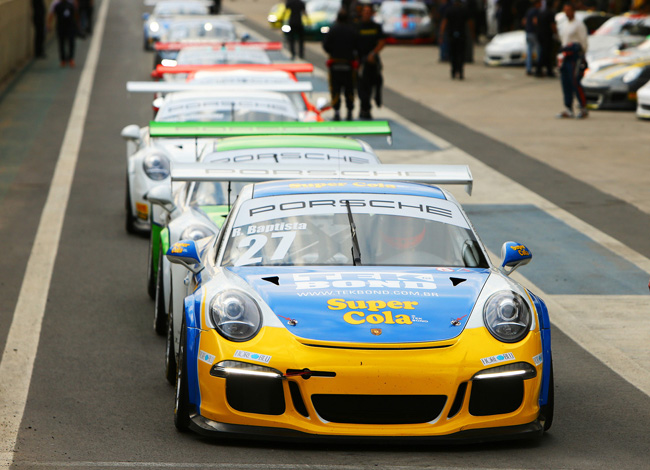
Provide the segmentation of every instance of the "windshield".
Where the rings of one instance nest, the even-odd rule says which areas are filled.
[[[222,182],[201,182],[193,185],[189,201],[190,206],[223,205],[233,204],[238,195],[241,190],[249,182],[238,182],[234,183]],[[228,193],[230,190],[230,196]]]
[[[330,14],[331,15],[336,16],[341,7],[341,1],[333,0],[312,0],[307,3],[305,8],[308,15],[313,13],[322,11]]]
[[[403,266],[488,267],[474,234],[457,207],[447,200],[412,196],[376,194],[307,194],[253,199],[244,202],[236,215],[222,261],[223,266],[259,266],[346,265]]]
[[[153,15],[160,16],[189,15],[208,15],[209,11],[207,6],[201,3],[181,2],[160,2],[154,8]]]
[[[259,49],[248,48],[245,50],[232,50],[214,49],[210,46],[206,47],[194,47],[182,49],[178,54],[176,60],[179,65],[204,65],[227,64],[270,64],[271,61],[266,52]]]
[[[171,23],[167,36],[167,41],[179,41],[187,39],[209,39],[236,40],[236,34],[233,26],[229,23],[212,23],[197,22],[193,23],[183,23],[179,24]]]
[[[638,35],[645,36],[650,35],[650,18],[644,17],[640,18],[620,17],[621,16],[611,18],[595,31],[593,35]]]
[[[197,121],[201,122],[218,121],[294,121],[298,119],[297,112],[291,102],[285,97],[281,100],[246,98],[228,98],[224,97],[215,99],[198,99],[194,101],[176,101],[170,100],[163,105],[157,114],[155,120],[164,122],[177,121]]]

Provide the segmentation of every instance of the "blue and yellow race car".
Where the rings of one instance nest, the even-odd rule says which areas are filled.
[[[531,261],[531,252],[523,243],[505,242],[500,266],[493,265],[462,208],[450,193],[430,183],[472,184],[471,174],[466,166],[357,165],[332,169],[282,168],[243,188],[218,236],[195,241],[185,239],[171,246],[166,257],[189,270],[178,354],[175,402],[175,427],[205,434],[255,435],[278,439],[481,440],[539,436],[551,426],[554,406],[549,317],[543,300],[508,277],[514,269]],[[178,178],[198,181],[214,175],[214,169],[179,165],[173,170]],[[252,177],[250,170],[224,169],[233,181]]]

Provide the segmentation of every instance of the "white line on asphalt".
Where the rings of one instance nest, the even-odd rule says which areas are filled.
[[[14,450],[28,395],[50,284],[66,210],[74,175],[102,40],[108,7],[110,0],[103,0],[97,19],[93,37],[82,72],[48,195],[41,217],[31,253],[27,265],[0,366],[0,469],[9,467],[13,460]]]
[[[452,470],[497,470],[493,467],[444,467],[423,465],[399,466],[391,464],[371,463],[366,466],[345,465],[309,464],[272,464],[217,463],[157,462],[93,462],[89,461],[67,462],[44,462],[27,461],[15,463],[16,469],[23,467],[87,468],[95,468],[99,467],[110,468],[199,468],[222,469],[263,470],[273,469],[286,470],[360,470],[388,468],[392,470],[412,470],[421,469]],[[523,467],[499,467],[498,470],[523,470]],[[555,467],[554,470],[572,470],[566,467]]]

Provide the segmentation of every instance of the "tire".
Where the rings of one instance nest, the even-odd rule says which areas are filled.
[[[148,258],[147,283],[147,291],[149,296],[152,300],[156,300],[156,291],[157,287],[156,282],[156,273],[154,272],[153,253],[153,230],[151,235],[150,233],[149,253]]]
[[[551,427],[553,422],[554,410],[554,380],[553,365],[551,361],[550,374],[549,386],[548,399],[547,404],[542,406],[540,412],[540,417],[544,417],[544,431],[548,431]]]
[[[165,353],[165,369],[166,379],[170,385],[175,385],[177,364],[173,336],[173,313],[172,304],[170,298],[170,305],[167,322],[167,333]]]
[[[155,331],[158,335],[163,336],[167,333],[167,325],[168,319],[165,310],[164,291],[164,287],[162,269],[163,262],[161,254],[162,252],[162,246],[159,250],[158,268],[156,278],[155,287],[154,321],[153,325]]]
[[[181,332],[181,337],[179,349],[179,358],[176,375],[175,399],[174,418],[174,423],[177,430],[181,432],[185,432],[189,430],[190,421],[190,406],[189,399],[188,382],[186,370],[186,340],[185,323],[183,320]]]
[[[128,180],[128,176],[127,174],[126,185],[126,197],[125,201],[126,207],[126,219],[125,223],[126,231],[130,234],[136,234],[137,230],[135,226],[135,217],[132,211],[131,205],[130,190],[130,185]]]

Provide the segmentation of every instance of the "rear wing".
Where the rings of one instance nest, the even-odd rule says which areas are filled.
[[[258,71],[282,71],[294,74],[301,73],[309,73],[313,72],[313,64],[307,63],[274,63],[272,64],[225,64],[203,65],[183,65],[169,66],[157,65],[155,70],[151,73],[152,78],[160,79],[166,74],[189,74],[200,71],[218,71],[238,69]]]
[[[256,90],[292,93],[311,92],[313,89],[313,83],[304,81],[300,82],[274,83],[247,83],[231,84],[227,83],[219,84],[196,84],[189,82],[150,82],[128,81],[125,88],[130,92],[167,93],[185,91],[210,92],[211,91],[231,91],[236,92]]]
[[[471,171],[467,165],[418,165],[396,164],[342,165],[337,166],[329,165],[294,165],[290,164],[272,165],[246,165],[198,163],[185,164],[179,163],[173,163],[171,170],[171,182],[179,181],[194,182],[222,181],[241,182],[260,182],[291,179],[314,180],[332,179],[345,180],[364,180],[419,183],[435,185],[449,184],[458,185],[464,185],[467,193],[471,195],[473,182]]]
[[[149,125],[149,137],[187,138],[216,137],[287,135],[340,136],[365,136],[380,135],[391,136],[391,130],[388,121],[354,121],[332,122],[271,122],[265,121],[251,122],[166,122],[151,121]]]
[[[282,50],[282,42],[258,42],[254,41],[240,42],[233,42],[218,40],[213,40],[213,41],[202,39],[189,39],[187,40],[172,42],[157,42],[154,47],[158,51],[177,51],[189,47],[212,47],[216,49],[220,49],[225,48],[229,50],[232,50],[240,48],[251,48],[269,51]]]

